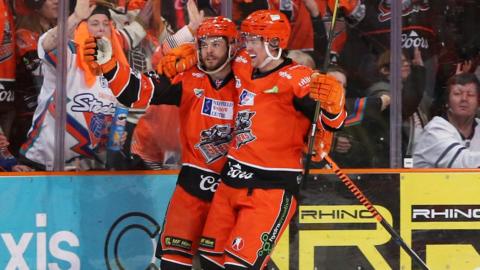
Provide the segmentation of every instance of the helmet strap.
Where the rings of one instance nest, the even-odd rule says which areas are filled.
[[[279,52],[278,52],[277,56],[273,57],[269,49],[269,44],[268,42],[264,42],[264,48],[266,52],[267,56],[264,60],[259,66],[258,68],[260,69],[264,67],[268,64],[274,60],[279,60],[282,54],[282,48],[279,48]]]

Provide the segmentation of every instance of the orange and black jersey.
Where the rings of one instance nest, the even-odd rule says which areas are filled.
[[[170,82],[166,77],[153,73],[149,75],[141,74],[119,64],[115,69],[104,75],[108,80],[111,88],[120,103],[130,107],[144,107],[150,104],[169,104],[179,106],[180,120],[180,137],[182,148],[182,167],[179,177],[179,183],[189,192],[201,198],[210,199],[219,181],[219,174],[224,164],[226,156],[232,137],[234,113],[234,108],[236,101],[236,94],[232,72],[222,81],[213,81],[211,77],[194,67],[187,71],[179,74]]]
[[[299,179],[302,169],[302,162],[303,150],[315,108],[315,101],[309,97],[309,87],[310,77],[313,71],[308,67],[297,64],[288,58],[276,68],[266,73],[259,73],[252,69],[249,56],[245,52],[241,52],[234,61],[233,67],[236,79],[236,86],[238,97],[236,120],[233,143],[228,155],[229,159],[222,173],[222,180],[231,186],[248,187],[279,188],[294,187]],[[346,116],[346,112],[342,111],[337,115],[329,115],[323,112],[319,119],[319,127],[335,130],[341,127]]]

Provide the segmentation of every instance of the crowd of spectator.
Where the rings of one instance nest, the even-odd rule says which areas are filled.
[[[222,1],[202,0],[190,1],[131,0],[106,1],[107,0],[89,1],[89,0],[70,0],[70,16],[68,20],[69,42],[68,67],[69,80],[67,83],[66,167],[73,170],[102,170],[102,169],[164,169],[178,167],[180,160],[178,107],[168,105],[153,105],[144,110],[130,109],[121,151],[107,150],[109,127],[118,102],[110,92],[102,76],[97,76],[95,68],[82,64],[83,41],[93,30],[102,32],[95,36],[115,36],[118,46],[115,49],[123,52],[127,64],[140,72],[152,72],[164,53],[185,42],[194,42],[194,34],[204,17],[218,15],[222,9]],[[412,159],[415,167],[479,167],[480,163],[474,158],[457,159],[467,153],[478,155],[477,131],[480,32],[475,31],[475,18],[480,14],[480,4],[475,1],[402,1],[402,56],[400,57],[402,89],[402,150],[403,159]],[[256,9],[275,9],[284,12],[292,24],[292,34],[288,43],[289,57],[300,63],[313,68],[322,66],[328,39],[333,38],[329,72],[335,74],[346,88],[348,117],[342,130],[336,133],[330,154],[342,167],[378,168],[390,166],[390,0],[361,1],[362,0],[340,1],[341,8],[333,36],[328,38],[334,0],[232,0],[232,16],[238,26],[245,17]],[[55,101],[53,100],[56,82],[56,43],[58,39],[55,28],[59,12],[59,0],[0,0],[0,126],[2,143],[16,157],[15,166],[3,166],[3,170],[50,170],[53,162],[53,120],[55,116]],[[437,137],[435,123],[446,121],[452,124],[451,134],[459,145],[451,158],[445,149],[426,143]],[[464,94],[454,86],[463,84],[474,87]],[[438,156],[438,162],[424,161],[428,152]],[[99,110],[82,111],[82,105],[92,108],[96,104]],[[459,91],[458,100],[453,101],[451,96]],[[92,13],[90,1],[98,4]],[[465,115],[462,110],[475,107]],[[465,126],[471,125],[465,134]]]

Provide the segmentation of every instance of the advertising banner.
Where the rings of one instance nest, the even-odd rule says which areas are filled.
[[[400,235],[405,242],[426,262],[430,269],[480,270],[480,173],[410,173],[400,174],[391,174],[369,174],[349,175],[386,220]],[[322,270],[355,269],[400,270],[420,269],[392,238],[389,234],[358,201],[335,175],[318,175],[316,180],[309,182],[308,189],[302,191],[298,212],[273,253],[273,261],[269,269],[307,269]]]
[[[109,175],[105,176],[73,176],[1,177],[0,185],[0,269],[34,269],[39,270],[52,269],[155,269],[154,252],[166,207],[175,186],[176,175],[147,175],[143,176],[121,175]]]
[[[131,270],[142,269],[157,270],[159,263],[154,254],[165,211],[175,186],[176,175],[85,175],[71,176],[0,177],[0,269],[35,269],[39,270],[76,269],[122,269]],[[383,174],[348,174],[359,188],[408,245],[433,269],[480,270],[480,177],[479,173],[387,173]],[[267,270],[328,270],[351,269],[406,270],[419,269],[388,233],[357,200],[335,175],[315,175],[300,195],[297,214],[275,248]]]

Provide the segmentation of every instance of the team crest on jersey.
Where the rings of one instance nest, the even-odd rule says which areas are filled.
[[[243,110],[245,111],[239,111],[236,118],[235,123],[235,146],[238,150],[242,145],[244,145],[255,140],[256,138],[253,134],[251,130],[252,120],[251,120],[255,113],[248,110]]]
[[[198,98],[202,97],[204,93],[204,89],[196,88],[193,89],[193,90],[196,97]]]
[[[240,95],[239,100],[239,105],[242,106],[253,106],[254,104],[254,98],[256,94],[253,93],[245,89],[243,89]]]
[[[233,119],[233,114],[234,102],[230,101],[225,101],[213,99],[205,97],[202,106],[201,114],[215,118],[229,120]]]
[[[195,145],[195,148],[199,149],[205,159],[207,163],[211,163],[226,155],[232,136],[231,128],[229,124],[223,125],[215,125],[208,129],[201,131],[200,136],[200,142]]]

